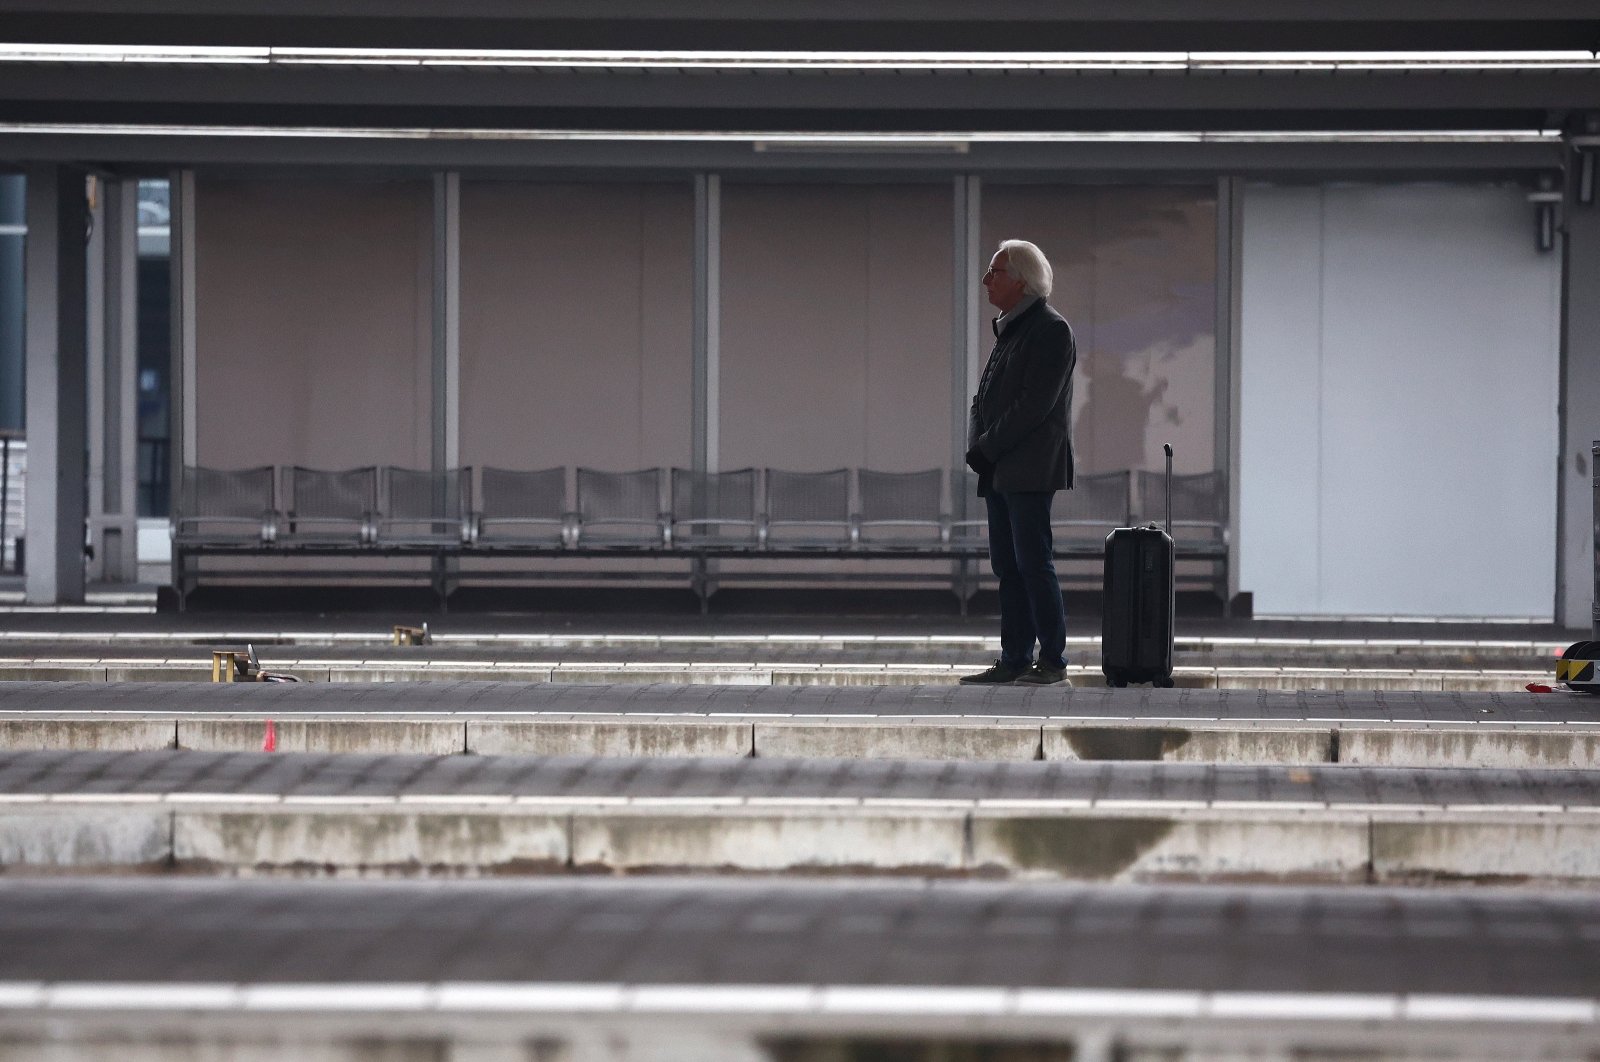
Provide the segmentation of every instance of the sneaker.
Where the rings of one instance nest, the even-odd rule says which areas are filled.
[[[1026,673],[1028,669],[1010,664],[1002,659],[996,661],[991,667],[980,673],[963,676],[958,680],[962,684],[1009,684]]]
[[[1054,685],[1065,681],[1065,673],[1064,668],[1058,668],[1042,663],[1037,663],[1016,678],[1015,683],[1025,685]]]

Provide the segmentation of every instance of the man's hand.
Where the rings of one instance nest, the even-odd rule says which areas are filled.
[[[965,464],[981,477],[993,471],[994,463],[987,458],[978,447],[974,446],[965,453]]]

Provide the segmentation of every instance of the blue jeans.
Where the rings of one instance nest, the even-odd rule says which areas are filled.
[[[1039,662],[1054,667],[1065,667],[1066,618],[1063,599],[1053,560],[1051,513],[1054,492],[1026,492],[1002,494],[993,491],[986,497],[991,568],[999,579],[1002,660],[1018,668],[1033,664],[1035,642],[1039,647]]]

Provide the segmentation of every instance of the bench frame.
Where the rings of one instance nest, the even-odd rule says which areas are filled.
[[[279,532],[286,517],[271,510],[264,512],[259,538],[209,541],[175,533],[172,547],[173,581],[180,611],[186,607],[189,594],[200,584],[257,582],[290,574],[301,585],[371,581],[401,583],[426,577],[444,612],[451,592],[459,586],[501,581],[590,583],[621,580],[640,585],[688,586],[706,613],[717,588],[730,582],[826,584],[911,584],[949,588],[964,615],[973,596],[991,582],[986,539],[954,535],[956,529],[971,530],[974,522],[942,514],[934,537],[892,544],[862,541],[860,515],[852,511],[836,545],[787,545],[769,540],[766,513],[758,513],[753,536],[724,543],[689,542],[674,533],[673,513],[662,511],[660,540],[624,545],[585,544],[576,512],[561,514],[573,527],[557,544],[486,543],[475,533],[484,515],[467,509],[457,541],[394,544],[374,535],[344,543],[287,541]],[[1176,544],[1182,589],[1208,589],[1227,606],[1227,543],[1225,526],[1202,521],[1183,521],[1204,528],[1209,541]],[[1090,520],[1058,521],[1055,558],[1077,569],[1104,558],[1104,544],[1097,534],[1069,538],[1059,533],[1070,527],[1089,529]],[[470,562],[494,560],[650,562],[633,566],[529,570],[472,570]],[[936,570],[868,572],[794,570],[791,562],[918,562]],[[286,563],[299,558],[419,562],[412,566],[296,568]],[[1063,584],[1100,583],[1101,571],[1094,565],[1089,573],[1061,572]],[[721,561],[778,562],[777,569],[763,563],[751,571],[719,571]],[[204,571],[201,563],[208,558],[264,561]],[[959,472],[951,476],[952,490],[963,481]],[[1114,526],[1093,521],[1095,533]],[[656,562],[679,562],[664,571]],[[925,517],[912,525],[933,527]]]

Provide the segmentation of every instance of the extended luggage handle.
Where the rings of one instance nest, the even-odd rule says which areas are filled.
[[[1165,509],[1166,531],[1170,539],[1172,535],[1172,483],[1173,449],[1170,444],[1163,444],[1166,462],[1165,475]]]

